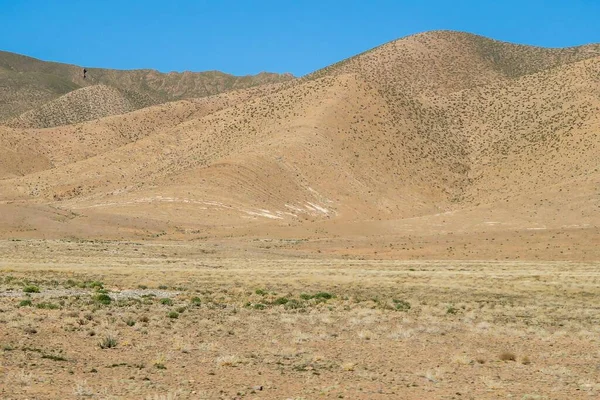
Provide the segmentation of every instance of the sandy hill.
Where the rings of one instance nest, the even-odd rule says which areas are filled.
[[[524,76],[563,65],[595,57],[600,55],[600,43],[578,47],[559,49],[544,48],[506,43],[471,34],[451,31],[433,31],[411,36],[390,42],[361,54],[342,61],[308,75],[305,79],[312,79],[327,75],[334,75],[348,73],[357,73],[386,95],[395,95],[399,92],[415,97],[426,95],[438,96],[473,87]]]
[[[133,105],[139,107],[182,99],[208,96],[231,90],[241,89],[263,84],[288,81],[294,78],[288,74],[261,73],[253,76],[234,76],[216,71],[196,73],[192,72],[174,73],[163,73],[153,70],[115,70],[86,67],[88,71],[88,77],[84,80],[82,74],[83,67],[52,62],[47,62],[9,52],[0,52],[0,121],[14,117],[41,106],[61,96],[80,88],[97,85],[105,85],[117,89],[124,95],[134,100]],[[81,115],[77,120],[85,120]]]
[[[197,99],[167,103],[81,123],[44,129],[3,128],[0,143],[15,155],[0,165],[0,202],[5,202],[0,224],[6,234],[54,236],[152,237],[207,238],[302,238],[297,249],[324,250],[337,254],[367,254],[391,257],[534,258],[592,259],[600,257],[595,241],[600,238],[599,196],[600,58],[597,45],[568,49],[544,49],[503,43],[463,33],[431,32],[398,40],[297,80],[258,86]],[[16,157],[40,162],[25,164]]]

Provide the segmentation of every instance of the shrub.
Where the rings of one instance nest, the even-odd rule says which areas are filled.
[[[100,348],[105,349],[114,348],[116,347],[118,343],[117,339],[113,336],[111,335],[107,335],[101,340],[99,344]]]
[[[134,326],[136,322],[130,317],[125,321],[127,325],[131,327]]]
[[[301,302],[295,299],[291,299],[284,305],[285,309],[299,309],[304,308],[304,304]]]
[[[263,296],[267,294],[267,291],[266,291],[262,289],[258,289],[254,292],[258,295],[262,295]]]
[[[23,291],[26,293],[39,293],[40,291],[39,287],[32,285],[28,285],[24,287]]]
[[[99,281],[93,281],[91,282],[87,282],[86,286],[89,288],[94,289],[103,289],[103,283]]]
[[[201,304],[201,299],[198,297],[193,297],[190,301],[191,305],[196,306],[200,306]]]
[[[64,286],[67,287],[73,287],[78,286],[78,282],[75,281],[71,279],[69,279],[65,282]]]
[[[326,292],[320,292],[314,295],[315,300],[316,299],[321,299],[328,300],[334,297],[334,295],[330,293]]]
[[[179,313],[175,311],[172,311],[168,313],[167,316],[172,319],[177,319],[179,317]]]
[[[164,305],[171,306],[173,305],[173,301],[169,298],[161,298],[160,301],[160,303]]]
[[[274,301],[274,304],[279,305],[284,305],[288,303],[289,301],[290,300],[285,297],[280,297]]]
[[[30,306],[28,307],[32,306],[32,304],[31,300],[24,300],[20,301],[20,302],[18,306],[21,307]]]
[[[110,304],[112,300],[109,295],[108,295],[104,293],[98,293],[94,298],[94,300],[98,303],[105,305],[109,305]]]
[[[300,298],[304,300],[309,300],[313,298],[314,298],[314,296],[306,293],[302,293],[301,295],[300,293]]]

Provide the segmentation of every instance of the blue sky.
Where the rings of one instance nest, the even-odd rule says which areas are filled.
[[[124,69],[153,68],[164,72],[218,70],[238,75],[253,74],[261,71],[290,72],[299,76],[392,40],[411,34],[436,29],[449,29],[471,32],[506,41],[551,47],[570,46],[600,41],[600,0],[498,0],[494,1],[448,0],[411,1],[395,0],[228,0],[170,0],[102,0],[96,1],[56,0],[0,0],[0,50],[10,51],[42,59],[86,66]]]

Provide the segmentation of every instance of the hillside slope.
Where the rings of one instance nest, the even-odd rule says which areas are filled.
[[[415,97],[426,95],[434,97],[473,87],[512,79],[550,69],[566,64],[600,56],[600,43],[577,47],[557,49],[511,44],[467,33],[451,31],[432,31],[406,37],[393,41],[310,74],[303,79],[313,79],[323,76],[350,73],[357,73],[366,81],[374,85],[383,95],[393,97],[400,93]]]
[[[52,62],[47,62],[16,54],[0,51],[0,106],[0,121],[17,116],[79,88],[97,85],[110,86],[133,98],[138,99],[134,104],[139,107],[182,99],[202,97],[216,94],[231,90],[241,89],[263,84],[289,81],[294,78],[289,74],[262,73],[252,76],[235,76],[215,71],[207,72],[160,73],[154,70],[115,70],[86,67],[88,71],[88,77],[84,80],[82,74],[83,67]]]
[[[41,129],[1,128],[0,144],[25,158],[41,161],[19,169],[18,159],[0,165],[4,171],[0,179],[0,227],[6,232],[36,231],[38,235],[64,235],[118,237],[229,238],[305,238],[307,252],[325,244],[336,254],[376,254],[472,258],[493,256],[495,250],[504,257],[543,257],[592,259],[600,254],[592,244],[600,237],[600,170],[600,59],[593,45],[570,49],[542,49],[506,44],[462,33],[434,32],[401,39],[301,79],[237,90],[199,99],[171,102],[77,124]],[[501,250],[493,244],[502,239]],[[49,109],[48,117],[59,115]]]
[[[39,107],[30,110],[17,117],[5,122],[6,126],[21,128],[44,128],[74,124],[113,115],[124,114],[151,105],[152,101],[139,95],[123,93],[117,89],[104,85],[94,85],[72,91]]]

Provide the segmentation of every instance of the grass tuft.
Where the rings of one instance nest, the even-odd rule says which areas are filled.
[[[103,349],[107,349],[114,348],[117,346],[118,342],[117,338],[111,335],[106,335],[99,343],[100,348]]]

